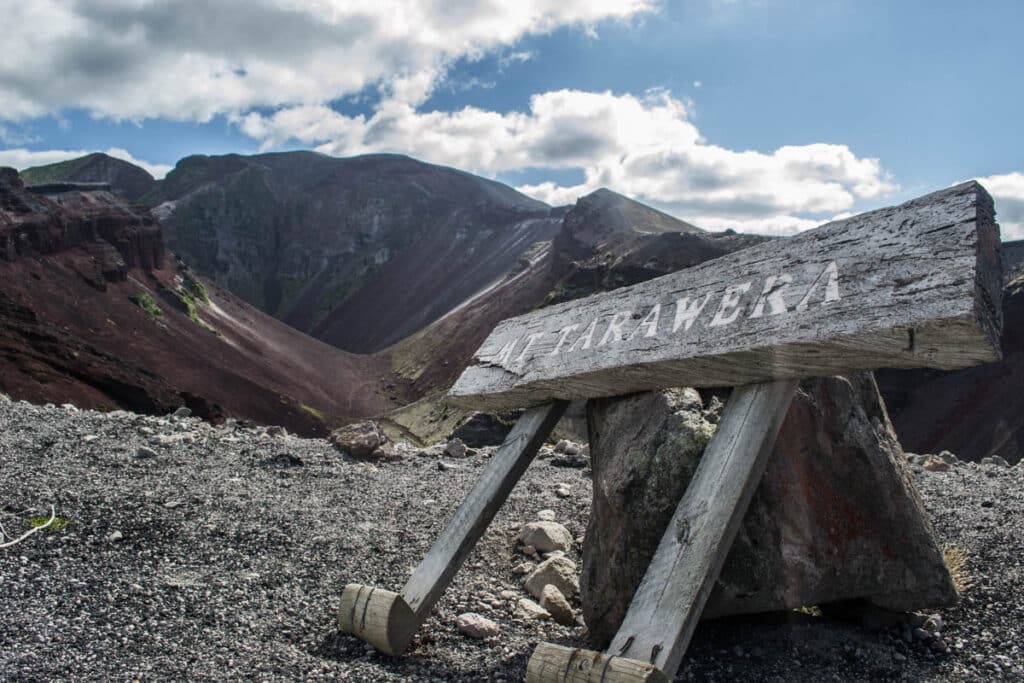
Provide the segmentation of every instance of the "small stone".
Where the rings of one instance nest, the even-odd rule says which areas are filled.
[[[536,569],[536,564],[532,562],[524,562],[515,566],[512,570],[513,574],[520,575],[524,575],[529,574]]]
[[[521,616],[528,619],[537,619],[550,618],[551,614],[535,601],[528,598],[521,598],[518,602],[517,609],[517,613]]]
[[[512,590],[502,590],[499,595],[502,599],[507,600],[513,600],[517,598],[520,594],[516,591]]]
[[[282,426],[274,425],[267,428],[267,434],[273,437],[287,437],[288,433],[286,429]]]
[[[82,437],[82,441],[85,443],[90,443],[95,441],[100,438],[96,435],[90,434]]]
[[[994,505],[994,501],[990,500],[985,500],[980,503],[982,508],[992,508]]]
[[[446,445],[444,451],[449,456],[455,458],[464,458],[467,454],[467,448],[463,441],[457,437],[449,441]]]
[[[437,466],[438,470],[443,471],[457,470],[461,468],[460,467],[450,463],[441,460],[437,460]]]
[[[572,493],[570,488],[566,484],[561,484],[555,488],[555,493],[558,497],[563,498],[567,498],[571,497]]]
[[[560,624],[570,626],[575,624],[575,615],[568,601],[562,592],[555,586],[549,584],[543,588],[540,602],[540,606],[549,612],[554,620]]]
[[[538,552],[544,553],[556,550],[568,551],[572,546],[572,535],[564,526],[556,522],[545,521],[527,523],[520,532],[520,542],[525,546],[532,546]]]
[[[951,452],[947,450],[942,450],[937,456],[944,462],[951,465],[955,465],[959,461],[957,457]]]
[[[539,521],[548,521],[552,522],[556,521],[556,514],[553,510],[545,509],[538,512],[537,517]]]
[[[494,637],[500,634],[500,628],[496,623],[476,613],[468,612],[458,616],[457,621],[457,627],[460,632],[474,639],[484,639]]]
[[[170,500],[163,503],[163,507],[169,509],[174,509],[180,507],[183,503],[177,500]]]
[[[950,465],[942,460],[939,456],[932,455],[928,455],[922,465],[923,469],[930,472],[945,472],[951,469]]]
[[[179,418],[186,418],[191,416],[192,412],[189,408],[185,406],[181,406],[176,410],[172,413],[172,417]]]
[[[585,468],[589,463],[587,458],[579,454],[563,454],[553,457],[550,461],[551,466],[570,468]]]
[[[528,557],[534,557],[537,553],[536,548],[532,545],[525,545],[521,547],[521,552]]]
[[[893,659],[897,662],[901,662],[899,663],[906,662],[908,658],[904,655],[898,652],[897,652],[893,654]]]
[[[928,630],[934,633],[943,631],[944,621],[941,615],[935,614],[926,618],[923,627]]]
[[[992,455],[981,459],[980,464],[983,465],[1006,467],[1010,467],[1010,464],[1005,459],[998,455]]]
[[[357,460],[377,461],[389,458],[394,449],[388,438],[374,421],[366,421],[358,423],[347,425],[332,432],[329,439],[336,448]]]
[[[150,459],[157,458],[158,456],[157,452],[151,448],[144,446],[139,446],[136,452],[135,457],[141,459]]]
[[[79,412],[79,409],[74,405],[70,403],[64,403],[61,407],[65,410],[71,412]]]
[[[121,541],[123,538],[123,534],[120,530],[115,530],[107,536],[107,541],[111,543],[115,543]]]
[[[579,584],[576,574],[576,564],[565,557],[552,557],[539,564],[527,577],[524,582],[524,586],[528,593],[538,599],[542,598],[544,586],[553,585],[561,591],[563,595],[570,596],[575,595],[579,590]]]

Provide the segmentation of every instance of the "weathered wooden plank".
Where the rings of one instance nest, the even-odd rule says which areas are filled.
[[[704,452],[695,474],[681,500],[608,651],[613,654],[653,664],[670,679],[674,676],[747,508],[762,475],[797,385],[797,380],[782,380],[734,389],[715,433]]]
[[[990,195],[972,181],[895,207],[862,214],[783,240],[775,240],[628,288],[539,310],[501,323],[490,335],[450,392],[454,401],[479,408],[521,407],[555,399],[573,400],[675,386],[735,386],[780,378],[825,375],[881,367],[929,367],[952,369],[999,359],[998,336],[1001,328],[1000,243]]]
[[[517,422],[498,451],[493,455],[476,484],[403,589],[402,596],[421,621],[425,618],[484,531],[564,412],[568,404],[564,402],[556,402],[527,411]]]

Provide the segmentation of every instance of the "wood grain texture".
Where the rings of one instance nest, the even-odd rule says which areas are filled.
[[[344,589],[338,612],[338,625],[340,630],[358,637],[388,655],[399,655],[405,650],[420,622],[399,594],[381,589],[357,584],[347,584]]]
[[[626,658],[618,657],[583,649],[574,649],[548,643],[540,643],[529,660],[525,682],[530,683],[667,683],[670,679],[652,665]]]
[[[421,622],[426,617],[517,482],[566,409],[568,403],[559,401],[525,412],[486,466],[480,478],[403,589],[402,596]]]
[[[696,472],[680,502],[608,651],[638,660],[651,662],[670,679],[674,676],[764,470],[797,385],[795,379],[736,388],[729,399],[715,434],[705,450]]]
[[[783,240],[775,240],[634,286],[543,309],[503,322],[493,331],[450,392],[453,401],[479,409],[522,407],[557,399],[568,400],[615,395],[674,386],[737,386],[781,378],[819,376],[880,367],[960,368],[999,359],[998,338],[1002,323],[1000,242],[991,198],[981,186],[971,181],[894,207],[865,213]]]

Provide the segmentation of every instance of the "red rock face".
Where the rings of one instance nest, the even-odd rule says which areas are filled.
[[[322,344],[265,315],[181,268],[166,262],[159,226],[149,212],[103,191],[66,191],[44,196],[24,190],[16,174],[0,170],[0,358],[0,391],[34,402],[72,403],[84,408],[108,409],[121,408],[147,413],[165,413],[185,404],[198,416],[214,419],[227,415],[283,426],[297,433],[326,435],[330,427],[349,419],[381,413],[390,406],[384,387],[389,370],[385,359],[354,356]]]
[[[94,254],[100,271],[110,281],[124,280],[130,268],[157,269],[163,267],[164,249],[160,228],[149,212],[126,203],[106,191],[72,191],[41,194],[25,190],[19,178],[8,173],[0,181],[0,256],[9,261],[26,256],[46,256],[80,247]]]

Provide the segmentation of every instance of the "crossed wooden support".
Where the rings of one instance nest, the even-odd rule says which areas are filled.
[[[607,654],[541,643],[527,664],[529,683],[616,683],[671,680],[677,670],[764,469],[800,378],[882,367],[963,367],[999,359],[1001,276],[998,230],[990,197],[978,183],[967,183],[904,204],[832,223],[789,240],[770,242],[635,286],[526,314],[499,324],[451,391],[452,400],[495,409],[548,402],[525,412],[400,594],[355,584],[345,586],[338,615],[339,627],[393,656],[402,653],[565,410],[569,400],[680,386],[735,386],[717,429],[676,509]]]
[[[498,510],[566,409],[568,403],[559,401],[526,412],[518,421],[502,445],[492,457],[472,490],[456,511],[454,516],[415,571],[400,594],[350,583],[344,589],[338,616],[340,629],[361,638],[383,652],[394,656],[402,653],[467,556],[489,525]]]

